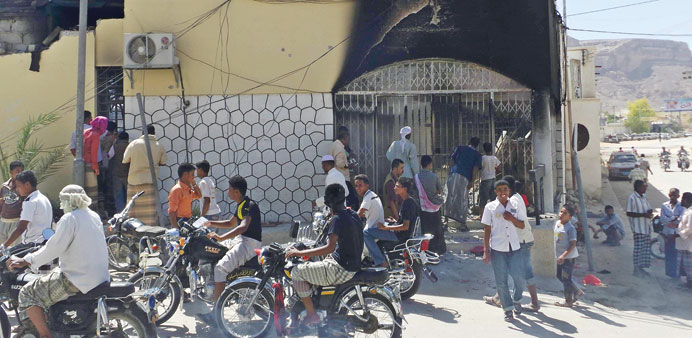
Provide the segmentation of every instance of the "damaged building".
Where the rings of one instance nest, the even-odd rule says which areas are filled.
[[[451,151],[474,135],[493,144],[503,164],[502,173],[515,175],[527,182],[528,192],[545,211],[553,211],[561,198],[563,162],[560,71],[560,21],[552,0],[520,0],[508,2],[435,0],[379,1],[347,1],[171,0],[161,7],[160,2],[136,0],[91,2],[104,6],[90,9],[87,60],[87,108],[118,122],[118,128],[137,138],[140,126],[137,92],[143,95],[147,122],[158,125],[157,137],[168,152],[168,164],[160,169],[160,199],[165,209],[169,189],[175,184],[178,163],[208,160],[218,184],[217,198],[225,215],[233,209],[226,192],[229,177],[239,174],[247,178],[251,197],[258,201],[265,222],[281,222],[310,217],[313,202],[322,192],[324,179],[319,158],[326,153],[338,127],[344,125],[351,129],[351,150],[358,163],[352,174],[367,173],[379,188],[389,168],[384,152],[403,126],[410,125],[420,155],[433,155],[435,168],[445,177]],[[74,89],[76,62],[75,34],[65,31],[54,37],[58,40],[39,48],[39,72],[19,84],[33,87],[43,94],[57,84]],[[26,103],[17,89],[0,94],[1,99],[18,104],[0,108],[3,117],[25,112],[32,114],[51,110],[69,100],[75,91],[63,89],[42,102]],[[79,1],[53,0],[51,10],[26,1],[9,1],[27,4],[42,16],[41,33],[30,45],[40,45],[56,27],[75,29],[74,21],[56,23],[54,11],[61,10],[60,19],[72,16]],[[131,67],[127,46],[138,36],[143,36],[145,55],[168,35],[172,63],[159,67]],[[61,108],[63,129],[48,136],[56,144],[65,144],[74,125],[74,109]],[[25,69],[12,71],[12,75],[30,71],[29,48],[23,54],[0,57],[0,71],[19,64]],[[62,82],[40,83],[45,76],[62,75]],[[165,55],[159,46],[148,57]],[[70,161],[66,161],[61,175],[69,174]],[[61,59],[62,68],[50,65]],[[539,180],[534,191],[531,179]]]

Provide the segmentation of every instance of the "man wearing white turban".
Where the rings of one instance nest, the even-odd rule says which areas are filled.
[[[55,234],[49,239],[41,249],[22,258],[12,256],[7,264],[11,269],[29,266],[36,272],[40,266],[51,263],[55,258],[59,258],[59,268],[25,285],[19,292],[19,310],[23,321],[28,316],[34,325],[40,337],[51,337],[45,318],[45,311],[54,304],[80,292],[86,293],[101,284],[110,281],[107,247],[102,223],[98,214],[87,208],[92,203],[83,188],[77,185],[67,185],[59,194],[60,206],[65,212],[64,216],[58,221]]]
[[[419,173],[419,162],[417,156],[417,149],[414,143],[410,141],[412,129],[408,125],[400,129],[401,140],[393,141],[388,150],[386,156],[390,163],[395,159],[400,159],[404,164],[404,173],[401,177],[413,179],[415,174]]]

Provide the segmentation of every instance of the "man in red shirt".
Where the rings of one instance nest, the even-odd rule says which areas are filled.
[[[192,204],[193,200],[201,198],[202,196],[201,192],[195,181],[195,173],[196,167],[190,163],[184,163],[179,166],[178,170],[179,180],[172,188],[169,193],[169,206],[168,210],[171,226],[178,228],[178,219],[181,218],[185,219],[192,217]]]

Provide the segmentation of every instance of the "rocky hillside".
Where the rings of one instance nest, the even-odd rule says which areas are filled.
[[[597,90],[602,103],[603,111],[620,111],[625,109],[628,101],[643,97],[648,98],[657,110],[662,108],[665,100],[670,99],[692,97],[692,80],[682,80],[682,71],[692,71],[692,53],[686,43],[667,40],[640,39],[604,40],[578,40],[570,38],[568,45],[573,46],[597,46],[596,65],[601,66],[597,80]]]

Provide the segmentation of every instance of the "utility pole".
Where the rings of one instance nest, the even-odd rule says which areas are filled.
[[[83,187],[85,183],[85,164],[83,158],[83,134],[85,95],[85,78],[86,56],[86,37],[88,5],[88,0],[80,0],[79,15],[79,30],[78,53],[77,87],[76,92],[76,113],[75,136],[75,158],[73,164],[73,183]]]

